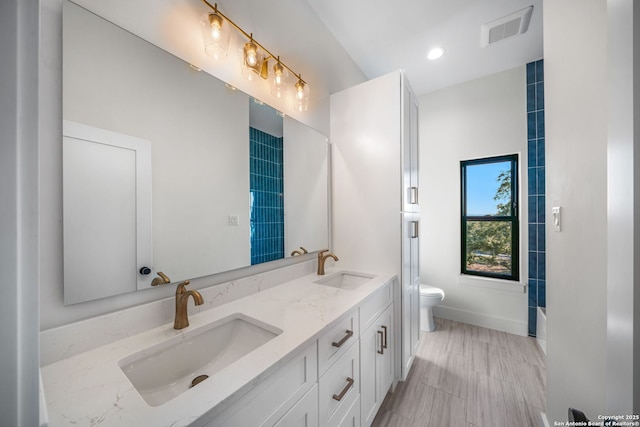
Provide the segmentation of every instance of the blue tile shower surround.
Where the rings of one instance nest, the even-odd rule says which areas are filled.
[[[527,170],[528,174],[528,234],[529,238],[528,255],[529,264],[528,285],[528,335],[536,336],[537,307],[546,307],[546,260],[545,213],[546,204],[545,197],[545,130],[544,107],[544,73],[543,60],[527,63],[526,70],[528,156]]]
[[[284,223],[283,188],[283,139],[273,136],[254,128],[250,128],[250,221],[251,265],[284,258]]]

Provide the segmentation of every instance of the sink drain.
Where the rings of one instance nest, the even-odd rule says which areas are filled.
[[[202,375],[200,375],[194,378],[191,383],[191,387],[193,387],[195,386],[209,377],[208,375],[204,374]]]

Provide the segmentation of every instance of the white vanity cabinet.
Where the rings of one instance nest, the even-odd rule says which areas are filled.
[[[360,353],[361,385],[361,425],[367,427],[371,425],[387,393],[393,382],[395,369],[394,364],[394,328],[392,286],[390,284],[378,291],[360,307],[361,319]]]
[[[400,287],[395,299],[396,352],[396,379],[406,379],[418,346],[419,334],[419,226],[418,103],[402,71],[396,71],[331,95],[330,118],[330,136],[332,147],[333,214],[332,218],[333,250],[351,268],[367,271],[395,274],[400,278]]]
[[[313,389],[316,385],[317,379],[317,346],[315,342],[306,348],[266,380],[250,391],[215,418],[206,424],[202,424],[197,421],[192,426],[204,425],[211,427],[240,427],[286,425],[317,426],[317,387],[314,399]],[[287,420],[295,419],[303,424],[289,424]]]

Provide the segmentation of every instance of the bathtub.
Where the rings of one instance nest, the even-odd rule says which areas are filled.
[[[540,347],[546,356],[547,335],[546,326],[546,307],[537,307],[537,314],[536,337],[537,341]]]

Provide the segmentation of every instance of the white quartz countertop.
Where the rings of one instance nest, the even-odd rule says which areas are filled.
[[[391,275],[379,275],[355,290],[346,290],[312,283],[322,277],[312,274],[188,317],[191,326],[180,331],[174,329],[171,323],[147,331],[42,367],[42,375],[50,426],[186,426],[202,416],[210,420],[285,363],[307,344],[311,343],[330,325],[392,279]],[[283,330],[280,335],[213,375],[201,383],[160,406],[152,407],[145,402],[118,365],[121,359],[179,335],[185,334],[236,313],[241,313]],[[333,268],[327,271],[327,276],[342,269]]]

